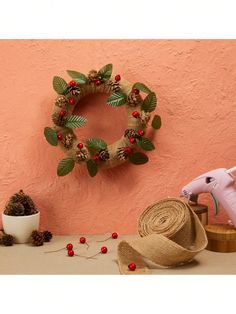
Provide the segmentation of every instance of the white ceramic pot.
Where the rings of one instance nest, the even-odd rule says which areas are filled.
[[[27,243],[33,230],[39,230],[40,212],[37,213],[37,214],[25,216],[12,216],[6,215],[2,212],[2,221],[4,232],[11,235],[15,237],[15,242],[18,243]]]

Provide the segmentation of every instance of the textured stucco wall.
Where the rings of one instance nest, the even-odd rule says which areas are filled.
[[[136,220],[144,208],[157,200],[167,196],[177,196],[182,186],[201,173],[219,167],[230,167],[236,164],[236,41],[208,41],[199,40],[107,41],[32,41],[0,41],[0,79],[1,87],[0,162],[1,166],[0,175],[0,211],[11,194],[22,188],[33,197],[42,215],[42,227],[47,228],[58,234],[101,233],[112,231],[123,233],[132,233],[136,231]],[[65,156],[60,150],[47,144],[43,136],[43,127],[51,125],[50,116],[55,96],[51,83],[53,75],[59,75],[67,78],[66,69],[73,69],[85,73],[92,68],[98,68],[109,62],[114,63],[114,73],[119,73],[131,82],[140,81],[146,83],[157,93],[159,102],[157,112],[162,116],[163,126],[154,139],[157,149],[149,154],[150,162],[142,167],[127,164],[115,169],[102,171],[94,178],[89,177],[86,170],[78,167],[68,176],[61,178],[56,177],[57,162]],[[104,96],[88,99],[89,104],[80,110],[90,119],[90,124],[80,133],[82,138],[89,136],[100,136],[110,142],[121,136],[126,123],[126,117],[122,109],[114,109],[106,107]],[[204,200],[212,207],[210,197],[206,196]],[[224,221],[226,217],[222,212],[218,219]]]

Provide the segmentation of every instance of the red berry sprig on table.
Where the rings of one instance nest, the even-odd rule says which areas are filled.
[[[102,242],[106,241],[110,239],[117,239],[118,237],[118,233],[117,232],[113,232],[109,237],[103,240],[96,241],[98,242]]]
[[[71,257],[75,255],[73,250],[68,250],[67,253],[67,255]]]
[[[118,233],[117,232],[113,232],[112,234],[112,238],[115,239],[119,238],[118,237]]]
[[[136,267],[136,264],[132,262],[132,263],[129,264],[128,267],[130,271],[135,271]]]
[[[86,244],[87,246],[87,250],[89,248],[89,244],[87,242],[85,237],[80,237],[80,239],[79,240],[81,244]]]
[[[73,250],[73,244],[71,243],[69,243],[64,247],[57,250],[44,252],[46,253],[50,253],[57,252],[64,250],[70,251]]]
[[[72,250],[73,248],[73,244],[69,243],[66,245],[66,249],[68,250]]]
[[[49,251],[48,251],[44,253],[49,253],[58,252],[64,250],[68,251],[67,252],[67,256],[71,257],[75,256],[87,258],[88,257],[76,254],[75,253],[73,249],[74,248],[72,243],[68,243],[66,246],[57,250]]]
[[[71,80],[73,81],[70,81],[68,85],[71,87],[73,87],[77,86],[77,82],[75,80]]]
[[[102,254],[106,254],[108,250],[106,246],[102,246],[104,247],[101,247],[101,252]]]
[[[106,246],[102,246],[99,252],[91,256],[87,257],[87,259],[89,259],[93,258],[98,255],[101,254],[106,254],[108,252],[108,248]]]
[[[136,140],[135,138],[129,138],[130,143],[133,144],[137,141]]]

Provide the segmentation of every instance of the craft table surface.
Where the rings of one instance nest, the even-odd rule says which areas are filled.
[[[86,237],[90,245],[88,251],[86,245],[78,244],[79,236],[55,236],[50,243],[46,243],[40,247],[34,247],[28,244],[16,244],[11,247],[0,246],[0,274],[119,274],[117,259],[117,246],[120,241],[124,239],[131,240],[139,237],[130,235],[122,236],[115,240],[111,239],[107,241],[98,243],[97,240],[105,239],[104,235],[94,236],[90,235]],[[187,265],[171,269],[161,269],[152,264],[152,274],[162,275],[175,274],[236,274],[236,253],[218,253],[205,250],[198,255],[194,261]],[[108,254],[99,254],[96,259],[87,259],[79,257],[70,257],[66,256],[66,251],[62,251],[55,253],[44,253],[45,251],[54,250],[64,247],[69,242],[73,243],[75,247],[75,252],[84,255],[89,256],[98,252],[103,244],[108,247]]]

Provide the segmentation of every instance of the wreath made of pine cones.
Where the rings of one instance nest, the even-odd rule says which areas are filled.
[[[134,164],[139,165],[146,163],[148,158],[145,152],[155,149],[155,147],[151,140],[147,137],[147,127],[151,117],[151,113],[156,109],[157,100],[155,92],[154,92],[144,84],[139,82],[132,84],[124,79],[119,75],[112,76],[113,64],[107,64],[99,70],[93,69],[89,71],[86,75],[76,71],[68,70],[67,72],[71,79],[68,83],[63,78],[56,76],[53,79],[53,87],[58,95],[55,101],[54,110],[52,116],[53,128],[47,127],[44,130],[45,137],[48,143],[54,146],[58,146],[68,155],[58,163],[57,172],[58,176],[62,176],[66,175],[72,171],[76,164],[85,164],[90,176],[95,176],[100,168],[111,168],[119,165],[127,160]],[[80,101],[84,96],[96,93],[108,93],[107,104],[113,107],[125,106],[128,118],[128,127],[121,139],[109,145],[102,139],[95,136],[84,141],[78,139],[72,129],[79,128],[87,123],[87,119],[74,113],[78,111]],[[159,115],[155,115],[152,120],[151,125],[155,130],[161,128],[161,119]],[[20,204],[17,209],[19,215],[23,212]],[[116,124],[115,120],[110,122],[115,128]]]

